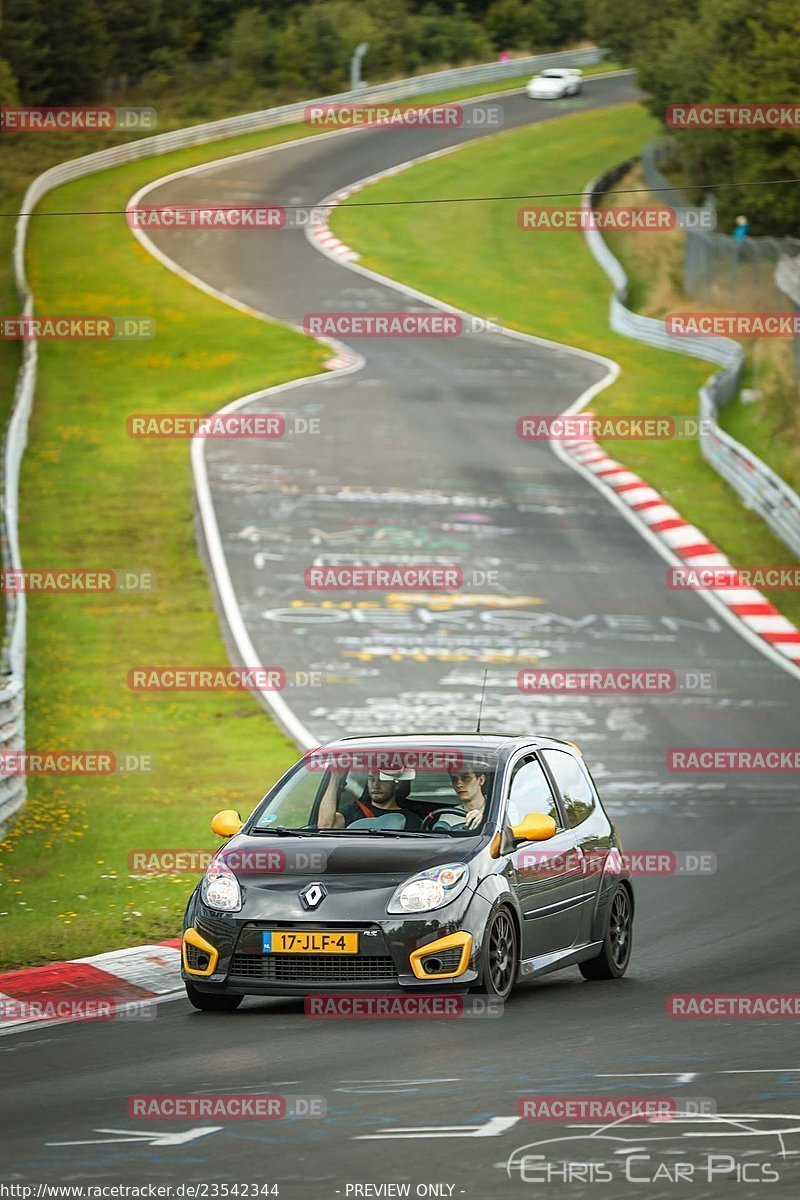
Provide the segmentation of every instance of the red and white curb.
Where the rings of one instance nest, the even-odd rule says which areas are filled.
[[[690,524],[653,488],[623,464],[613,459],[593,439],[565,439],[563,446],[567,454],[584,469],[592,473],[598,482],[612,491],[650,531],[689,567],[709,567],[736,570],[726,556],[696,527]],[[791,661],[800,664],[800,631],[756,588],[707,588],[745,627]]]
[[[109,1019],[120,1015],[132,1016],[145,1003],[182,989],[180,938],[163,942],[108,952],[80,959],[12,971],[0,975],[0,1034],[21,1028],[32,1028],[86,1019]]]
[[[356,261],[361,257],[358,253],[340,240],[329,228],[330,210],[324,223],[308,228],[308,238],[327,255],[340,261]],[[351,195],[360,189],[360,185],[355,185],[336,193],[328,199],[325,206],[329,209],[345,200]]]
[[[308,227],[307,232],[308,239],[328,256],[340,262],[357,262],[361,257],[359,253],[341,241],[330,229],[328,224],[333,208],[370,185],[380,180],[397,174],[412,165],[411,162],[400,164],[362,179],[326,197],[319,206],[329,210],[324,224]],[[436,156],[437,152],[433,155],[426,155],[425,158]]]

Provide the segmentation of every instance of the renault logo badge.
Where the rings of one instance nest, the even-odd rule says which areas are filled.
[[[320,882],[313,882],[301,891],[300,898],[303,905],[306,909],[314,909],[320,904],[327,894],[326,890]]]

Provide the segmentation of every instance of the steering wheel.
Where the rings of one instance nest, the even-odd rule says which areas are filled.
[[[460,816],[462,825],[465,821],[466,813],[464,809],[460,806],[448,806],[439,809],[435,812],[428,815],[423,821],[421,830],[429,832],[442,816],[447,814]]]

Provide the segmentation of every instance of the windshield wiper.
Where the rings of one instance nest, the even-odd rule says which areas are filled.
[[[250,830],[250,834],[257,835],[267,834],[270,835],[299,837],[308,836],[317,836],[317,831],[304,829],[293,829],[288,827],[276,826],[265,827],[257,826]]]
[[[374,827],[349,830],[348,829],[329,831],[335,833],[339,836],[343,835],[348,836],[375,835],[389,837],[409,837],[416,838],[423,837],[427,838],[431,834],[423,832],[399,830],[395,830],[383,827]]]

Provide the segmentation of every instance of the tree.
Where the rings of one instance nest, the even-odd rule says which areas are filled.
[[[52,105],[66,105],[94,101],[102,98],[103,84],[108,73],[109,45],[106,33],[94,0],[50,0],[44,12],[44,19],[48,49],[47,62],[47,87],[46,102]]]
[[[6,0],[3,11],[2,39],[3,53],[17,82],[20,98],[24,104],[41,103],[46,99],[48,74],[48,48],[46,42],[46,31],[43,0]]]
[[[151,65],[151,53],[158,43],[159,0],[150,0],[134,5],[128,0],[98,0],[99,10],[108,39],[109,47],[107,69],[113,79],[139,80]]]
[[[557,30],[550,18],[550,0],[494,0],[486,14],[486,27],[495,50],[512,49],[539,50],[557,43]]]
[[[421,61],[432,64],[457,63],[466,59],[479,59],[492,56],[492,47],[489,37],[479,25],[470,19],[462,3],[454,4],[451,14],[443,14],[434,4],[428,3],[415,21],[416,42]]]
[[[609,49],[615,59],[625,64],[630,64],[636,51],[640,37],[647,24],[648,18],[648,6],[640,0],[588,0],[587,29],[589,36],[598,46]]]
[[[523,40],[523,28],[525,21],[527,6],[520,0],[496,0],[487,11],[485,25],[495,50],[500,50],[518,47]]]
[[[587,36],[587,23],[586,0],[544,0],[544,8],[547,24],[551,31],[552,45],[561,46],[575,42]]]
[[[264,83],[274,67],[276,47],[267,16],[257,9],[249,8],[239,12],[230,35],[229,50],[234,70],[248,72],[256,83]]]
[[[317,95],[330,94],[344,89],[348,80],[349,70],[349,56],[338,29],[328,10],[328,3],[318,1],[304,10],[293,21],[302,55],[302,73],[305,80]]]
[[[665,0],[660,9],[637,28],[633,58],[652,113],[663,122],[669,105],[701,102],[750,104],[766,101],[791,100],[800,93],[800,31],[795,0],[762,0],[757,8],[748,0],[702,0],[698,9],[673,0]],[[673,158],[689,181],[722,183],[716,195],[720,228],[731,228],[737,212],[747,212],[753,234],[796,235],[800,221],[800,192],[796,186],[760,186],[771,178],[794,178],[800,176],[800,141],[794,129],[703,129],[671,131],[668,136]]]

